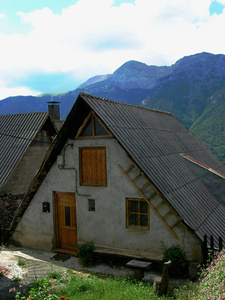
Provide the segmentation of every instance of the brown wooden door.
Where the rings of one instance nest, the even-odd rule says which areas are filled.
[[[61,193],[57,192],[56,194],[55,192],[56,208],[56,220],[57,242],[57,246],[58,248],[69,252],[73,251],[75,252],[77,244],[77,230],[76,211],[76,207],[75,194],[73,193]]]

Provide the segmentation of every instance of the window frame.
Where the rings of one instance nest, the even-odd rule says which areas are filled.
[[[82,139],[91,138],[107,138],[112,137],[112,135],[106,127],[100,120],[93,111],[90,111],[90,112],[87,117],[84,121],[81,127],[80,127],[76,136],[76,138]],[[95,121],[94,123],[95,118],[98,121],[105,130],[107,132],[107,136],[106,134],[102,135],[96,135]],[[91,121],[92,127],[92,135],[82,136],[82,133],[89,121]]]
[[[148,230],[150,229],[150,208],[148,203],[142,198],[126,198],[126,227],[131,229],[135,229]],[[138,202],[138,212],[132,212],[128,209],[130,209],[130,202],[133,201]],[[148,224],[149,225],[145,226],[140,225],[140,216],[143,215],[144,215],[148,217]],[[137,215],[138,215],[138,225],[134,225],[130,224],[130,218],[132,214]],[[147,205],[147,213],[141,213],[140,210],[140,204],[141,202],[145,202]]]
[[[95,210],[96,206],[95,203],[95,199],[88,199],[88,211],[93,212],[95,212],[96,208]]]
[[[80,186],[100,187],[107,187],[107,164],[106,151],[106,147],[104,146],[102,147],[80,147],[79,150],[79,155],[80,173]],[[84,182],[83,173],[83,163],[82,154],[83,150],[93,150],[91,149],[95,150],[102,149],[104,150],[104,165],[102,168],[102,169],[104,172],[104,182],[100,183],[101,184],[93,183],[88,183]]]

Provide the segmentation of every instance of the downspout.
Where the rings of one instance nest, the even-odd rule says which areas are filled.
[[[64,147],[63,151],[63,155],[61,158],[60,155],[57,159],[58,164],[58,168],[61,170],[74,170],[75,172],[75,190],[77,195],[82,196],[92,196],[88,194],[81,194],[78,192],[77,177],[77,171],[75,167],[65,167],[65,151],[68,146],[70,146],[72,150],[73,148],[73,143],[69,144],[68,144]]]

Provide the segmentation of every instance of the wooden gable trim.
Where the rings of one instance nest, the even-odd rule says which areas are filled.
[[[101,137],[106,138],[111,137],[113,136],[106,127],[96,115],[93,111],[90,111],[90,112],[79,129],[77,134],[76,137],[77,138],[83,138],[81,139],[90,138],[97,138]],[[94,118],[96,118],[103,128],[107,131],[108,135],[98,135],[96,136],[94,120]],[[92,118],[92,125],[93,135],[91,136],[80,136],[88,122],[89,122],[90,118]]]

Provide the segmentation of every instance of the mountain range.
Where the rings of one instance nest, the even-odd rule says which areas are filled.
[[[37,96],[22,96],[10,97],[0,101],[0,114],[9,114],[30,112],[47,111],[47,101],[56,101],[60,102],[61,118],[65,119],[71,108],[79,93],[83,92],[117,101],[165,111],[172,113],[194,134],[208,146],[221,160],[225,162],[225,131],[224,127],[225,121],[225,55],[220,54],[216,55],[204,52],[193,55],[184,57],[171,66],[149,66],[143,63],[136,61],[128,61],[120,67],[112,74],[98,75],[91,78],[76,89],[72,91],[54,94],[44,94]]]

